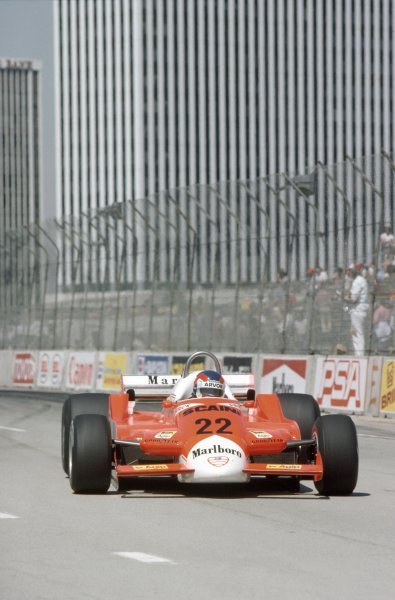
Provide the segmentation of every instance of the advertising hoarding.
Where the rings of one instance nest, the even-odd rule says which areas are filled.
[[[306,358],[272,357],[265,358],[262,361],[261,376],[259,384],[259,393],[306,393],[307,371],[307,366],[308,362]]]
[[[169,365],[170,361],[169,356],[165,355],[147,354],[137,354],[137,373],[140,375],[164,375],[169,374]]]
[[[36,382],[37,386],[46,388],[55,389],[61,388],[62,384],[64,361],[64,353],[56,351],[43,351],[39,353],[37,375]]]
[[[368,358],[361,359],[350,357],[335,357],[317,357],[316,367],[314,396],[321,408],[330,410],[336,412],[344,412],[363,413],[365,406],[366,392],[367,370]]]
[[[98,356],[98,362],[96,382],[96,389],[114,391],[121,391],[122,387],[121,382],[121,376],[126,374],[127,359],[128,357],[127,353],[104,352],[100,352]]]
[[[14,356],[14,363],[13,368],[12,383],[19,386],[33,386],[35,381],[36,365],[36,360],[34,354],[28,351],[24,352],[16,352]]]
[[[388,359],[384,361],[382,371],[381,379],[380,402],[380,412],[386,413],[395,414],[395,359]]]
[[[65,372],[65,387],[74,390],[90,390],[94,388],[95,380],[95,364],[96,352],[70,352],[69,355]]]

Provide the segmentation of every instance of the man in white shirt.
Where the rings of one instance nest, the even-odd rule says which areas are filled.
[[[345,300],[350,305],[349,309],[351,321],[351,334],[354,351],[354,355],[358,357],[363,357],[365,353],[365,347],[364,324],[369,311],[368,288],[367,280],[361,274],[363,267],[362,263],[357,263],[349,266],[348,270],[348,274],[352,279],[351,286]]]

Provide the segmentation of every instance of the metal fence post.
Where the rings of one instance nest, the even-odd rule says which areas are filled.
[[[187,350],[191,350],[191,334],[192,312],[193,288],[193,273],[195,256],[197,245],[197,233],[195,228],[191,225],[187,216],[182,210],[177,202],[169,192],[166,197],[172,202],[177,212],[185,222],[187,227],[192,232],[192,254],[188,252],[189,261],[188,270],[189,303],[188,312],[187,341]]]

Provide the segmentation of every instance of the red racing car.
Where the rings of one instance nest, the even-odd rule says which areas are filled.
[[[197,352],[190,356],[181,375],[142,375],[122,377],[122,392],[109,394],[89,393],[69,396],[62,407],[62,455],[63,467],[70,480],[71,487],[75,493],[105,493],[112,483],[119,489],[126,489],[130,478],[171,476],[185,483],[248,483],[252,477],[286,477],[291,489],[297,490],[301,479],[312,479],[319,493],[325,495],[347,495],[353,492],[358,478],[358,450],[356,429],[351,417],[342,414],[321,416],[319,406],[312,396],[305,394],[255,394],[253,375],[223,375],[218,359],[210,352]],[[198,357],[213,361],[214,370],[200,372],[192,371],[192,363]],[[163,403],[155,410],[147,410],[148,404],[158,400]]]

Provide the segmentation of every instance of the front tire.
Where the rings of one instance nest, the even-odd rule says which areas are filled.
[[[109,409],[108,394],[100,393],[81,393],[68,396],[63,405],[62,410],[61,443],[62,465],[65,473],[69,476],[69,437],[71,422],[77,415],[88,414],[99,414],[107,417],[109,413]]]
[[[112,452],[111,430],[109,420],[102,415],[95,415],[89,414],[76,416],[71,423],[69,441],[69,471],[71,487],[75,493],[90,492],[103,493],[107,492],[111,482]]]
[[[350,495],[355,488],[358,476],[358,444],[355,424],[349,416],[337,414],[339,415],[328,415],[317,419],[314,429],[314,435],[317,437],[318,449],[322,457],[323,465],[323,478],[319,481],[315,481],[315,486],[318,492],[323,495]]]

